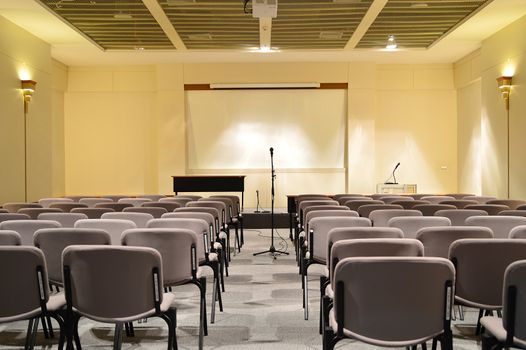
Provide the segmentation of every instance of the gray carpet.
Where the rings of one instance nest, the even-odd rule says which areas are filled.
[[[276,239],[276,249],[287,249],[292,255],[273,258],[267,254],[253,257],[252,253],[265,250],[270,246],[269,230],[258,231],[248,230],[245,233],[245,244],[241,253],[231,259],[230,275],[226,280],[226,291],[223,295],[224,305],[224,312],[216,311],[216,322],[209,325],[209,335],[204,339],[205,349],[273,349],[321,349],[321,337],[318,333],[318,308],[319,298],[317,273],[321,270],[321,266],[313,266],[310,270],[310,318],[307,322],[303,318],[300,280],[296,266],[293,245],[288,241]],[[195,287],[186,286],[176,288],[173,292],[177,295],[178,323],[177,334],[179,349],[197,349],[198,319],[198,293]],[[164,321],[153,318],[142,324],[135,323],[136,338],[123,338],[123,349],[147,348],[152,349],[166,349],[167,330]],[[81,319],[79,331],[83,348],[112,348],[113,326]],[[473,350],[480,347],[480,341],[474,335],[474,320],[477,314],[476,310],[466,310],[466,320],[454,322],[454,349]],[[0,349],[14,349],[23,347],[27,321],[0,325]],[[354,341],[341,341],[337,349],[372,349],[373,347]],[[37,340],[37,349],[57,348],[56,340],[46,340],[40,330]],[[282,236],[288,239],[288,230],[280,230]],[[211,278],[208,278],[207,293],[211,292]],[[210,294],[207,299],[208,317],[210,314]]]

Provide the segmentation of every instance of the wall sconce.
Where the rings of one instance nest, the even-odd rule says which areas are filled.
[[[505,103],[506,110],[509,110],[509,97],[511,90],[512,81],[512,77],[510,76],[502,76],[497,78],[498,87],[501,93]]]
[[[24,112],[27,113],[28,111],[28,104],[31,100],[32,95],[35,90],[37,82],[36,82],[32,80],[21,80],[21,86],[23,91],[24,101]]]

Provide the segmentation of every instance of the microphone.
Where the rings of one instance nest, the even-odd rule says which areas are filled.
[[[396,181],[395,173],[397,169],[400,165],[400,162],[398,162],[394,168],[392,172],[390,177],[383,183],[386,184],[398,184],[397,179]],[[393,178],[393,180],[392,182],[388,181],[392,178]]]
[[[270,154],[272,157],[273,153],[273,147],[270,147]]]

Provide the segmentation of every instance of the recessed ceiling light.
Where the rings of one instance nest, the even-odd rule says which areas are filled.
[[[200,33],[198,34],[190,34],[186,37],[190,40],[212,40],[212,35],[209,33]]]
[[[131,14],[127,13],[118,13],[113,15],[114,18],[120,20],[128,20],[133,18],[133,16]]]
[[[428,7],[428,3],[424,2],[414,2],[410,4],[411,8],[426,8]]]
[[[321,33],[320,31],[319,38],[321,39],[330,40],[334,40],[341,39],[343,36],[343,32],[339,31],[322,31]]]
[[[386,49],[391,50],[393,50],[397,48],[397,45],[396,40],[394,35],[389,35],[387,42]]]
[[[138,51],[142,51],[146,49],[143,47],[134,47],[134,49]]]
[[[361,0],[331,0],[335,3],[360,3],[363,1]]]

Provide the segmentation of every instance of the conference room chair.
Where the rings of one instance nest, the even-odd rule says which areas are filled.
[[[424,197],[431,196],[435,196],[435,194],[427,194],[417,193],[415,194],[408,194],[409,197],[411,197],[415,200],[420,200]]]
[[[347,196],[343,196],[336,199],[337,198],[333,199],[338,201],[339,205],[344,205],[345,202],[352,200],[372,200],[373,198],[365,196],[359,195],[351,195]]]
[[[509,206],[497,204],[479,204],[477,205],[469,205],[464,208],[467,209],[474,209],[487,211],[488,215],[497,215],[501,212],[505,210],[510,210]]]
[[[85,204],[77,203],[79,202],[55,202],[50,204],[49,207],[52,208],[56,208],[60,209],[64,212],[67,213],[71,211],[72,209],[77,208],[85,208],[89,207]]]
[[[518,207],[526,204],[526,201],[524,200],[503,199],[496,199],[494,200],[490,200],[485,204],[492,204],[503,205],[508,206],[511,210],[515,210]]]
[[[444,204],[451,205],[455,206],[457,209],[462,209],[466,207],[468,205],[475,205],[479,203],[477,201],[471,200],[456,199],[454,200],[448,200],[440,202],[440,204]]]
[[[178,197],[163,197],[158,200],[158,202],[162,202],[162,203],[166,202],[171,203],[179,203],[181,207],[183,207],[187,205],[185,204],[194,200],[192,198]]]
[[[41,198],[43,199],[39,199],[38,203],[44,208],[49,208],[52,203],[71,202],[73,202],[73,200],[68,198]]]
[[[118,203],[122,203],[129,204],[133,205],[135,207],[140,207],[143,203],[147,202],[151,202],[153,200],[146,198],[139,198],[133,197],[130,197],[126,198],[122,198],[118,200]]]
[[[418,210],[422,212],[423,216],[434,216],[435,212],[439,211],[440,210],[457,209],[454,205],[440,204],[436,204],[430,203],[432,204],[427,204],[415,205],[415,206],[411,208],[414,210]]]
[[[309,313],[308,294],[308,270],[311,265],[316,264],[320,264],[325,265],[327,256],[328,233],[331,229],[341,227],[371,227],[371,222],[368,218],[352,217],[346,217],[339,216],[335,217],[321,217],[313,218],[309,223],[309,231],[304,242],[300,256],[300,264],[302,283],[304,311],[304,319],[308,320]]]
[[[526,239],[526,225],[520,225],[511,229],[510,233],[509,234],[509,238],[514,239]]]
[[[377,200],[381,200],[382,197],[391,196],[393,196],[393,194],[380,193],[376,193],[374,194],[373,194],[366,196],[369,199]]]
[[[307,207],[304,211],[305,216],[303,220],[305,224],[304,230],[302,231],[308,232],[308,224],[311,219],[315,217],[332,216],[344,216],[359,217],[359,213],[355,211],[351,211],[348,207],[344,206],[337,206],[330,205],[326,206],[313,206]]]
[[[103,214],[105,213],[112,212],[116,212],[112,209],[108,208],[99,208],[89,207],[87,208],[75,208],[70,211],[70,213],[80,213],[84,214],[89,217],[87,218],[90,219],[100,219]]]
[[[60,228],[61,226],[59,222],[48,220],[11,220],[9,221],[5,221],[0,223],[0,230],[9,230],[16,231],[20,235],[21,239],[21,244],[25,246],[33,246],[33,236],[36,231],[40,229],[49,228]]]
[[[299,215],[303,215],[300,212],[300,206],[303,201],[322,201],[333,200],[330,196],[323,194],[301,194],[297,196],[296,196],[295,200],[296,206],[296,221],[295,226],[297,226],[300,219]]]
[[[147,222],[155,218],[153,215],[147,213],[135,212],[111,212],[105,213],[101,216],[101,219],[111,219],[128,220],[134,222],[137,228],[146,228]]]
[[[113,200],[108,198],[95,197],[90,197],[86,198],[82,198],[78,200],[79,203],[87,205],[90,209],[91,208],[95,207],[96,204],[101,203],[113,203]]]
[[[41,205],[37,203],[29,203],[15,202],[11,202],[9,203],[4,203],[3,205],[3,209],[5,209],[10,213],[17,213],[19,209],[26,208],[42,208],[42,205]]]
[[[0,230],[0,246],[17,246],[21,245],[21,238],[19,234],[15,231],[11,230]]]
[[[135,197],[140,198],[144,198],[149,199],[154,202],[156,202],[163,198],[165,198],[165,195],[155,194],[147,194],[143,195],[139,195]]]
[[[429,202],[432,204],[439,204],[444,201],[448,201],[455,200],[455,198],[450,196],[432,195],[434,196],[424,196],[419,199],[430,201]]]
[[[504,210],[498,213],[499,216],[519,216],[526,217],[526,210],[519,210],[515,209],[517,210]]]
[[[344,197],[366,197],[362,194],[350,193],[341,193],[339,194],[335,194],[329,197],[337,201],[341,198]]]
[[[207,334],[206,301],[205,303],[206,289],[206,278],[202,276],[202,272],[198,266],[198,257],[201,255],[197,252],[199,244],[198,237],[193,230],[189,229],[173,228],[145,228],[128,230],[123,233],[122,242],[123,246],[149,247],[157,250],[161,254],[164,279],[164,288],[179,286],[189,284],[197,286],[200,292],[199,342],[198,346],[200,350],[203,348],[203,336]]]
[[[239,229],[240,237],[240,246],[242,247],[244,243],[244,231],[243,224],[242,209],[240,200],[238,196],[234,195],[213,195],[209,198],[226,198],[231,200],[233,204],[232,210],[233,208],[232,218],[233,224]]]
[[[122,341],[122,324],[154,316],[161,317],[168,325],[168,340],[169,348],[177,349],[176,332],[176,311],[172,304],[175,298],[174,294],[161,292],[164,285],[162,259],[159,252],[152,248],[145,247],[111,246],[100,245],[90,246],[79,246],[75,245],[66,247],[63,253],[63,272],[68,315],[72,324],[67,336],[69,344],[74,334],[78,334],[78,320],[83,316],[98,322],[115,324],[114,349],[120,349]],[[80,348],[80,340],[76,347]]]
[[[304,223],[303,219],[305,218],[305,214],[304,212],[306,208],[313,206],[337,206],[341,205],[338,202],[331,199],[304,199],[299,202],[298,207],[298,211],[297,215],[298,219],[298,228],[300,232],[303,228],[305,223]]]
[[[183,206],[179,203],[173,202],[155,202],[151,201],[153,202],[147,202],[142,204],[141,207],[156,207],[165,208],[168,212],[172,212],[176,209],[181,207]]]
[[[405,209],[412,209],[415,205],[430,204],[430,201],[411,199],[403,199],[405,200],[400,200],[394,201],[390,204],[395,204],[400,205]]]
[[[158,207],[128,207],[124,209],[123,208],[123,213],[144,213],[152,215],[155,218],[159,218],[168,211],[164,208]]]
[[[102,198],[106,198],[110,199],[114,202],[118,202],[119,199],[124,198],[128,198],[131,196],[127,195],[104,195],[100,197]]]
[[[388,347],[415,347],[430,339],[441,341],[441,349],[453,350],[453,340],[451,328],[451,298],[453,286],[455,282],[455,270],[450,261],[442,258],[412,257],[362,257],[342,259],[336,266],[334,273],[334,302],[323,338],[323,349],[332,350],[340,340],[350,338],[377,346]]]
[[[424,216],[420,217],[416,216],[412,217],[397,217],[391,218],[388,222],[388,227],[395,227],[401,229],[404,233],[404,238],[416,238],[417,231],[426,227],[447,226],[451,226],[451,222],[448,218],[442,217],[438,217]]]
[[[467,196],[461,199],[468,200],[474,200],[478,202],[480,204],[485,204],[489,201],[491,200],[495,200],[498,198],[491,196],[479,196],[473,195],[475,196]]]
[[[94,229],[98,229],[106,231],[110,236],[112,245],[121,245],[121,235],[125,230],[130,229],[137,228],[134,222],[129,220],[115,219],[84,219],[76,222],[74,228]]]
[[[26,214],[14,213],[0,213],[0,223],[5,222],[3,221],[20,220],[31,220],[31,218],[30,216]]]
[[[220,304],[220,310],[223,310],[222,304],[220,282],[219,268],[218,259],[216,255],[210,252],[210,243],[208,235],[208,227],[207,222],[201,219],[185,218],[167,218],[163,219],[154,219],[148,223],[147,228],[152,229],[178,229],[192,231],[196,238],[196,246],[197,261],[200,266],[207,266],[213,271],[213,282],[211,322],[215,323],[215,313],[216,301],[219,300]],[[204,299],[204,293],[201,297]],[[204,313],[203,309],[200,310]]]
[[[125,208],[129,207],[133,207],[133,205],[124,203],[110,202],[106,203],[99,203],[95,204],[95,208],[107,208],[111,209],[116,212],[122,212]]]
[[[203,196],[195,195],[191,195],[186,194],[182,195],[174,195],[173,198],[189,198],[193,200],[194,201],[198,201]]]
[[[411,197],[403,196],[399,196],[391,195],[387,196],[383,195],[384,196],[381,196],[377,199],[382,201],[386,204],[391,204],[396,201],[405,200],[415,200]]]
[[[486,350],[498,348],[509,348],[513,347],[522,348],[526,347],[526,327],[524,326],[526,321],[526,313],[524,313],[526,298],[525,299],[526,285],[526,261],[522,260],[514,262],[507,267],[504,274],[504,284],[502,300],[502,318],[493,316],[486,316],[481,319],[481,324],[485,329],[485,333],[482,338],[482,349]]]
[[[9,213],[6,209],[0,208],[0,213]]]
[[[455,302],[460,305],[479,309],[479,316],[477,320],[476,334],[480,334],[480,319],[484,314],[488,315],[492,311],[500,312],[502,306],[503,277],[507,266],[516,261],[526,259],[526,240],[493,238],[495,239],[461,239],[451,243],[449,257],[455,266],[456,270]]]
[[[75,202],[79,202],[79,200],[83,198],[88,198],[93,196],[85,195],[67,195],[69,196],[64,196],[64,198],[70,199],[74,201]]]
[[[466,193],[447,193],[444,195],[452,197],[459,200],[464,199],[466,197],[470,196],[474,196],[474,194]]]
[[[42,213],[38,215],[38,220],[50,220],[55,221],[60,223],[62,228],[73,228],[76,221],[84,219],[88,219],[87,215],[80,213]]]
[[[425,256],[448,258],[450,245],[456,240],[469,238],[474,239],[478,238],[485,239],[489,239],[493,238],[493,232],[488,227],[468,226],[444,226],[440,227],[427,227],[419,230],[416,235],[416,239],[422,242],[424,248]]]
[[[358,210],[359,216],[369,218],[370,213],[377,210],[403,210],[403,207],[399,205],[395,204],[367,204],[359,207]]]
[[[434,216],[445,217],[451,220],[451,226],[466,226],[465,220],[469,217],[476,216],[488,216],[487,212],[482,210],[468,209],[449,209],[445,210],[440,210],[435,212]]]
[[[409,209],[382,209],[378,210],[373,210],[368,216],[372,223],[374,227],[388,227],[388,222],[391,218],[395,217],[414,216],[419,216],[419,217],[423,216],[421,211]]]
[[[48,278],[45,258],[41,250],[35,247],[25,246],[0,246],[0,279],[10,283],[3,283],[0,289],[0,323],[4,323],[29,320],[28,330],[24,349],[33,349],[35,344],[39,319],[49,317],[53,317],[58,323],[60,327],[59,350],[64,345],[65,332],[63,308],[66,303],[63,294],[50,295],[48,287]]]
[[[526,210],[526,205],[520,205],[516,207],[516,210]]]
[[[23,208],[18,210],[18,213],[29,215],[31,219],[36,220],[41,213],[60,213],[64,212],[60,209],[56,208]]]
[[[522,225],[526,225],[526,217],[510,216],[474,216],[466,219],[465,224],[468,226],[480,226],[487,227],[491,229],[495,238],[505,239],[509,237],[510,232],[514,227]]]
[[[351,200],[344,203],[344,205],[350,208],[350,210],[356,211],[358,212],[359,207],[361,207],[363,205],[382,204],[386,204],[382,201],[378,200],[374,200],[370,199],[372,200]]]

